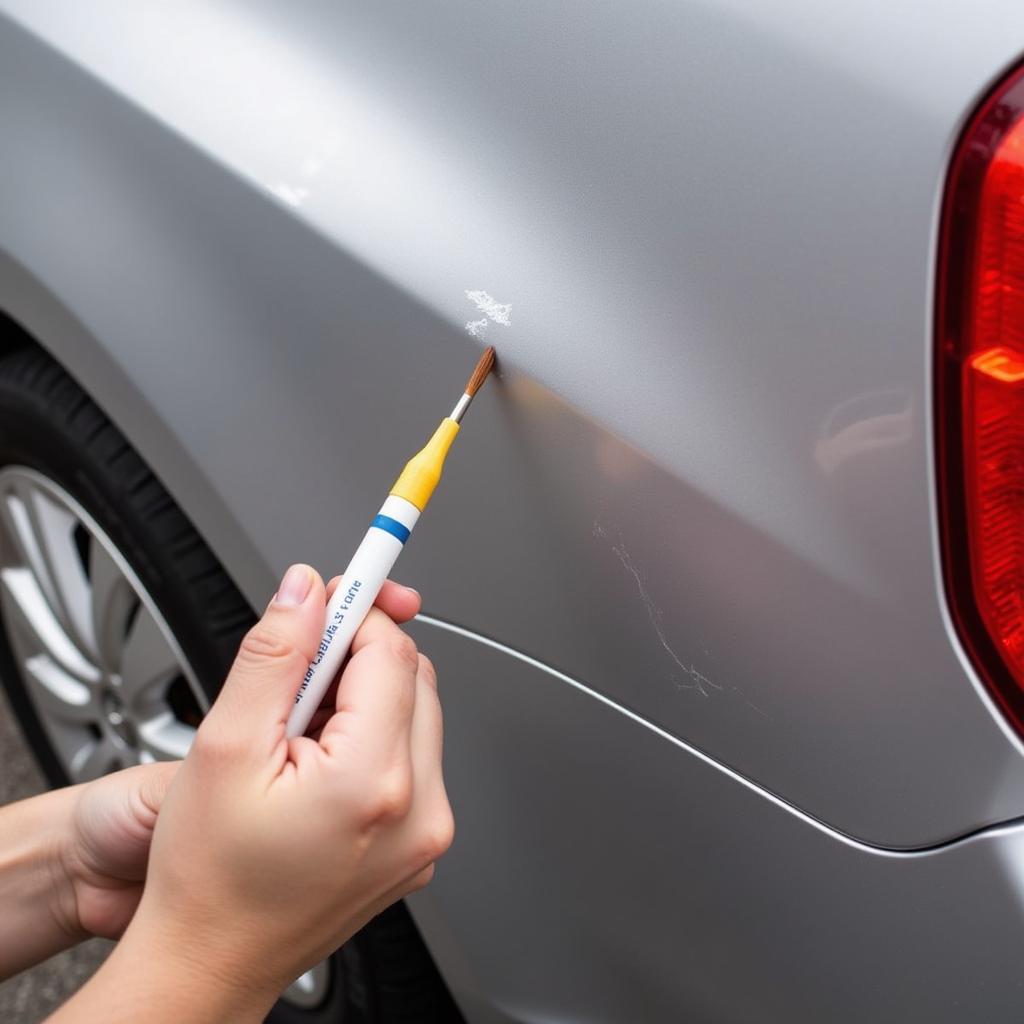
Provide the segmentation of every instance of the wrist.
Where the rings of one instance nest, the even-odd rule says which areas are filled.
[[[262,1021],[287,983],[280,984],[267,972],[265,963],[257,962],[235,943],[226,927],[207,929],[193,916],[186,922],[143,902],[109,961],[110,975],[130,978],[138,999],[136,1009],[146,1008],[145,1019],[152,1022],[189,1020],[194,1023],[232,1021]],[[117,977],[116,986],[119,991],[127,991],[122,980]]]
[[[75,858],[72,839],[74,813],[80,787],[69,787],[45,793],[26,802],[24,808],[27,813],[22,828],[26,843],[31,844],[30,860],[39,883],[46,886],[48,913],[71,945],[90,937],[79,920],[74,869]]]
[[[50,913],[71,941],[76,943],[92,937],[92,933],[83,925],[79,910],[79,891],[83,882],[82,861],[75,834],[75,813],[83,786],[73,786],[51,792],[41,799],[53,800],[55,813],[47,819],[48,828],[44,835],[46,850],[44,858],[51,888]]]
[[[0,809],[0,907],[0,979],[46,958],[86,937],[78,919],[74,887],[69,871],[66,843],[76,797],[71,791],[61,789]]]
[[[111,1024],[132,1024],[143,1019],[149,1024],[179,1024],[182,1020],[195,1024],[221,1024],[228,1019],[235,1024],[257,1024],[264,1021],[278,993],[242,983],[241,978],[222,972],[215,962],[201,962],[183,946],[167,944],[165,934],[140,927],[133,921],[118,945],[93,977],[48,1020],[48,1024],[82,1024],[98,1020]]]

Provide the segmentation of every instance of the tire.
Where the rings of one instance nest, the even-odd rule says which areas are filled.
[[[80,387],[53,359],[32,343],[0,358],[0,471],[45,481],[74,502],[120,554],[169,630],[187,666],[192,693],[176,676],[168,685],[166,700],[183,724],[198,722],[203,695],[212,701],[229,668],[243,634],[255,620],[254,613],[205,542],[127,440]],[[380,916],[330,959],[325,994],[316,1008],[301,1008],[281,1000],[267,1019],[282,1024],[451,1024],[462,1021],[404,906],[400,903]],[[0,675],[21,728],[51,786],[68,784],[68,771],[30,693],[8,615],[0,619]]]

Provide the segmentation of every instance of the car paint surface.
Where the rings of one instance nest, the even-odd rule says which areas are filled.
[[[497,1008],[507,987],[516,1021],[566,1014],[588,968],[595,1001],[616,984],[651,992],[652,1021],[678,1002],[709,1015],[709,992],[676,986],[725,981],[728,948],[749,974],[756,956],[735,913],[721,916],[704,953],[675,979],[629,960],[667,944],[682,959],[709,925],[711,903],[688,923],[686,888],[614,905],[617,930],[575,936],[589,951],[557,992],[494,967],[478,982],[456,968],[486,923],[463,882],[513,841],[501,821],[523,826],[519,855],[549,865],[545,893],[579,855],[580,829],[595,825],[599,797],[629,782],[641,835],[594,858],[624,887],[669,882],[667,860],[653,871],[644,850],[675,851],[680,876],[757,892],[736,849],[778,834],[766,886],[823,843],[846,897],[822,911],[827,872],[793,888],[795,933],[849,915],[854,960],[893,919],[863,910],[864,891],[884,905],[908,878],[907,901],[963,880],[951,912],[971,916],[972,863],[1002,865],[990,881],[999,929],[1017,946],[1021,920],[1015,829],[946,847],[963,835],[1024,815],[1024,757],[965,663],[948,626],[936,559],[930,411],[931,304],[938,207],[948,155],[969,109],[1020,50],[1024,17],[1011,3],[951,4],[531,3],[133,3],[0,2],[0,122],[8,145],[0,169],[0,301],[91,390],[167,483],[256,607],[292,559],[338,570],[400,467],[452,402],[480,347],[463,329],[477,314],[465,291],[482,288],[513,307],[511,326],[489,325],[501,370],[472,409],[441,488],[398,572],[424,592],[426,613],[540,662],[528,672],[512,654],[477,659],[439,627],[416,627],[451,679],[449,773],[470,824],[420,911],[435,953],[462,997]],[[491,910],[511,945],[535,942],[544,901],[496,895]],[[547,800],[508,748],[522,749],[565,770]],[[936,939],[934,917],[923,915],[905,941],[922,943],[918,964],[964,953]],[[563,918],[590,920],[591,887],[564,893]],[[797,982],[777,978],[765,991],[781,1013]],[[991,978],[991,1007],[1004,1012],[1017,994]],[[591,718],[607,753],[597,758],[581,732]],[[481,764],[503,774],[496,789],[478,788]],[[944,848],[898,861],[878,849]],[[687,854],[689,835],[710,835],[705,854]],[[748,1019],[749,1007],[735,1002],[716,1019]],[[561,673],[586,685],[569,700]],[[565,807],[575,799],[589,815],[575,823]],[[471,670],[490,684],[468,694]]]
[[[568,682],[473,637],[416,625],[416,640],[431,650],[442,683],[446,717],[447,783],[457,818],[457,840],[430,885],[411,902],[424,935],[472,1024],[566,1021],[608,1022],[745,1022],[984,1021],[988,1024],[1019,1022],[1024,1001],[1018,964],[1024,937],[1024,826],[1009,826],[918,854],[883,851],[843,838],[686,748]]]

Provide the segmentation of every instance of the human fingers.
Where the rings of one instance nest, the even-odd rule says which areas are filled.
[[[418,614],[421,606],[421,597],[416,590],[390,580],[386,580],[374,604],[399,624],[410,620]],[[327,584],[326,593],[328,602],[342,579],[341,575],[336,575]]]
[[[295,695],[322,636],[325,611],[325,590],[320,576],[308,565],[297,564],[289,568],[264,615],[246,634],[220,694],[200,728],[200,739],[215,734],[222,740],[229,738],[240,751],[250,750],[260,758],[280,739],[280,728],[286,720],[293,704]]]
[[[454,836],[454,821],[444,785],[442,761],[443,745],[443,720],[435,670],[429,658],[420,653],[418,660],[413,718],[410,729],[410,754],[413,768],[414,790],[414,814],[418,820],[412,824],[420,836],[420,863],[413,866],[419,870],[427,868],[450,847]]]
[[[324,726],[321,735],[321,745],[327,750],[340,741],[353,745],[380,771],[395,766],[411,772],[409,761],[410,731],[415,699],[418,653],[414,642],[383,612],[373,609],[356,635],[353,645],[354,652],[339,681],[336,702],[336,712]]]

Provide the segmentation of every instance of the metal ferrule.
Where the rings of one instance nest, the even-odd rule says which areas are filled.
[[[459,400],[453,410],[449,418],[456,423],[460,423],[472,400],[472,396],[466,393],[464,393]]]

